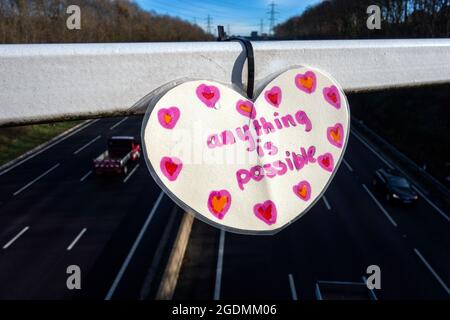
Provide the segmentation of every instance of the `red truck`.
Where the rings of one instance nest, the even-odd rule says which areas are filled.
[[[108,139],[108,146],[106,150],[96,158],[93,160],[94,170],[97,175],[109,173],[126,175],[128,172],[130,167],[140,159],[141,153],[141,147],[139,142],[134,136],[114,136]]]

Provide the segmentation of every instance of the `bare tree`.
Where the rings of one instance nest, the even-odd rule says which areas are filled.
[[[350,0],[327,0],[306,9],[301,15],[294,17],[279,25],[275,29],[277,37],[294,39],[305,38],[386,38],[411,37],[450,37],[450,0],[360,0],[356,1]],[[367,30],[365,22],[367,18],[366,10],[368,6],[374,4],[379,5],[382,11],[383,25],[381,30],[371,31]]]
[[[0,0],[0,43],[49,43],[72,42],[114,42],[147,41],[189,41],[212,40],[212,36],[208,35],[199,27],[177,18],[159,15],[153,12],[144,11],[132,1],[127,0]],[[72,4],[80,6],[82,14],[82,29],[75,31],[66,29],[66,8]]]

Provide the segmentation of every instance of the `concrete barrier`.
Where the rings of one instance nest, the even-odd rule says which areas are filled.
[[[155,299],[158,300],[171,300],[173,296],[176,287],[184,256],[187,247],[194,218],[191,214],[186,213],[185,212],[175,241],[170,254],[169,259],[163,274]]]

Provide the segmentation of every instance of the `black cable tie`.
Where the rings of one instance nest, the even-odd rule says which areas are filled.
[[[218,28],[218,41],[237,41],[241,42],[244,46],[246,51],[247,65],[248,69],[247,90],[247,94],[248,98],[253,99],[254,87],[254,78],[255,74],[254,59],[254,54],[252,45],[250,40],[240,37],[228,37],[224,31],[224,27],[219,25]]]

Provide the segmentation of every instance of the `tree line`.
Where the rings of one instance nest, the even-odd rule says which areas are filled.
[[[62,43],[85,42],[128,42],[161,41],[191,41],[210,40],[214,37],[204,32],[200,27],[180,19],[145,11],[131,0],[0,0],[0,43]],[[66,20],[70,15],[66,13],[67,7],[71,5],[78,5],[81,10],[81,30],[69,30],[66,26]]]
[[[419,38],[450,37],[450,0],[325,0],[316,5],[308,7],[301,15],[293,17],[275,27],[275,37],[283,39],[338,39],[361,38]],[[366,25],[368,15],[366,11],[369,6],[374,4],[379,6],[381,10],[381,30],[369,30]]]

